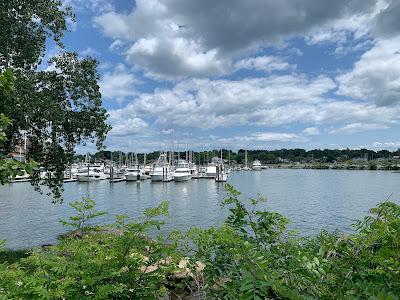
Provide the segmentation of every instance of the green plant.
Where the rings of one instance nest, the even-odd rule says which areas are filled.
[[[61,219],[59,222],[65,226],[69,226],[77,229],[82,229],[88,226],[88,222],[93,219],[100,216],[107,214],[107,212],[103,211],[97,211],[95,208],[96,204],[94,200],[87,197],[83,197],[81,201],[75,201],[69,204],[70,207],[74,209],[77,213],[77,215],[69,217],[69,221]]]
[[[102,214],[94,210],[94,202],[88,198],[73,204],[79,214],[67,224],[77,228],[86,228],[78,235],[74,234],[68,235],[61,239],[58,245],[41,248],[34,251],[26,258],[21,259],[18,263],[0,265],[0,299],[149,299],[156,299],[164,295],[175,287],[174,276],[182,269],[179,265],[183,258],[177,251],[176,247],[169,245],[158,239],[152,239],[148,237],[153,230],[157,230],[162,223],[169,206],[164,202],[158,207],[145,210],[143,217],[137,223],[125,216],[119,216],[114,224],[101,227],[86,227],[86,220]]]
[[[222,204],[230,206],[227,220],[221,228],[193,229],[188,232],[183,239],[186,240],[184,250],[191,244],[195,247],[189,250],[195,258],[204,262],[207,266],[204,271],[205,284],[203,288],[210,298],[223,299],[305,299],[316,298],[321,299],[356,298],[397,299],[400,292],[400,256],[400,206],[390,202],[380,203],[377,208],[371,209],[372,216],[368,216],[356,224],[357,232],[351,235],[336,234],[323,231],[318,237],[298,237],[285,232],[287,219],[276,213],[265,211],[259,211],[254,207],[264,200],[259,198],[251,199],[249,204],[244,203],[239,199],[240,193],[228,185],[228,196]]]

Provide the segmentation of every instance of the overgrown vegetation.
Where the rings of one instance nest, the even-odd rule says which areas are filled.
[[[260,197],[244,202],[240,200],[240,193],[228,184],[227,197],[221,205],[230,210],[224,225],[207,229],[193,228],[185,232],[174,232],[165,237],[159,234],[153,239],[149,238],[150,233],[158,232],[168,214],[168,203],[164,202],[157,208],[147,209],[141,219],[135,221],[125,216],[118,216],[114,224],[107,226],[94,226],[89,221],[94,216],[104,214],[95,210],[93,200],[87,199],[71,204],[79,213],[64,223],[76,229],[61,239],[58,245],[40,248],[31,252],[29,256],[13,263],[7,262],[0,263],[0,299],[155,299],[168,294],[182,299],[185,294],[195,294],[204,299],[398,299],[400,294],[400,205],[390,202],[384,202],[370,210],[370,214],[354,224],[355,233],[348,235],[323,231],[315,237],[300,237],[286,230],[288,219],[277,213],[258,209],[259,204],[266,201]]]

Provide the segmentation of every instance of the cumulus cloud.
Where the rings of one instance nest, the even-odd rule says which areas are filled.
[[[123,114],[123,110],[114,109],[116,110],[110,110],[109,113],[108,123],[112,126],[112,130],[110,131],[109,136],[115,137],[138,136],[147,136],[151,131],[146,121],[140,117],[134,114],[128,115]]]
[[[307,124],[348,124],[349,122],[389,124],[397,120],[400,109],[396,108],[378,107],[372,104],[332,99],[325,95],[336,87],[333,81],[326,77],[322,76],[311,79],[298,75],[272,76],[262,78],[250,78],[234,81],[226,80],[193,79],[183,81],[177,84],[171,89],[158,89],[153,93],[141,94],[125,107],[118,110],[121,118],[128,117],[134,114],[151,118],[159,126],[182,128],[188,127],[204,129],[250,125],[273,127],[298,123]],[[317,129],[306,129],[305,134],[311,135],[316,133]]]
[[[139,82],[132,73],[128,71],[124,65],[120,64],[114,68],[113,72],[105,72],[102,77],[99,83],[101,92],[103,97],[109,99],[114,100],[120,103],[124,101],[127,97],[137,95],[135,87]]]
[[[164,79],[184,77],[189,74],[193,76],[208,76],[224,74],[230,67],[230,62],[220,56],[217,49],[205,50],[201,44],[193,40],[189,40],[182,38],[140,38],[126,53],[127,61],[136,67],[145,69],[148,76]]]
[[[389,1],[389,5],[386,6],[386,9],[380,11],[376,18],[374,26],[374,33],[379,36],[390,37],[399,33],[400,27],[400,17],[399,19],[400,11],[400,4],[397,0]]]
[[[356,5],[352,10],[352,13],[348,15],[344,15],[338,18],[330,20],[321,26],[315,27],[305,35],[306,41],[310,44],[317,44],[329,42],[330,43],[334,42],[339,44],[338,48],[340,49],[344,47],[347,42],[352,39],[357,40],[370,37],[371,31],[374,31],[375,20],[382,12],[387,10],[389,5],[386,0],[377,0],[369,3],[369,7],[357,7],[356,3],[352,3]],[[357,42],[355,47],[360,47]],[[364,41],[360,42],[364,44]]]
[[[342,25],[330,31],[329,39],[332,39],[333,33],[349,31],[357,25],[366,23],[365,16],[370,16],[377,6],[375,0],[344,0],[328,1],[308,0],[304,1],[290,0],[277,1],[273,0],[260,1],[256,0],[240,1],[242,0],[200,1],[174,0],[137,0],[135,7],[131,13],[118,13],[112,10],[94,18],[95,25],[107,36],[130,43],[129,49],[126,53],[127,60],[134,66],[145,70],[148,75],[158,78],[166,78],[188,76],[202,76],[219,75],[234,71],[233,61],[249,53],[258,51],[260,47],[280,45],[289,38],[309,34],[310,40],[316,42],[326,38],[317,37],[328,33],[328,28],[322,33],[316,32],[317,28],[334,24],[338,20]],[[260,57],[256,61],[242,62],[244,67],[252,66],[256,68],[266,66]],[[278,69],[287,68],[285,64],[280,64]],[[358,35],[365,35],[364,31]]]
[[[341,75],[337,78],[340,84],[338,93],[356,99],[372,101],[378,105],[394,105],[400,103],[400,35],[389,39],[379,40],[373,48],[362,55],[359,61],[355,63],[353,69],[348,72]]]
[[[114,138],[132,134],[137,136],[138,132],[149,132],[149,127],[157,127],[162,134],[171,135],[170,130],[179,135],[180,129],[195,128],[209,133],[215,128],[228,128],[244,126],[257,126],[257,132],[243,136],[239,135],[229,138],[221,136],[215,137],[215,141],[233,144],[243,141],[253,145],[272,142],[308,142],[323,134],[349,134],[361,131],[392,127],[399,120],[400,104],[400,49],[398,12],[400,8],[397,0],[344,0],[330,1],[308,0],[301,1],[293,0],[247,0],[192,1],[182,0],[136,0],[132,12],[117,12],[113,9],[105,10],[94,18],[94,24],[105,35],[113,39],[109,49],[122,54],[127,64],[144,76],[159,80],[169,80],[168,88],[157,87],[151,92],[137,93],[135,87],[138,83],[133,74],[126,69],[105,73],[100,84],[104,97],[127,103],[125,107],[111,111],[111,122],[115,125]],[[300,55],[309,48],[298,50],[291,39],[300,37],[311,47],[329,42],[335,55],[342,56],[354,51],[361,54],[350,70],[332,70],[336,75],[301,74],[289,53]],[[270,128],[285,125],[284,133]],[[290,131],[291,125],[306,129]],[[253,77],[259,75],[255,71],[264,72],[264,77]],[[233,73],[245,69],[251,72]],[[242,77],[251,74],[249,78]]]
[[[110,135],[117,136],[125,136],[132,135],[143,134],[148,127],[147,123],[143,120],[139,118],[135,117],[132,118],[120,120],[116,120],[112,118],[111,119],[112,130],[110,131]]]

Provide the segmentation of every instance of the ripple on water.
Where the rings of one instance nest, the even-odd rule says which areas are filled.
[[[34,192],[28,183],[0,186],[0,239],[7,239],[7,246],[11,248],[29,247],[47,243],[55,243],[57,235],[66,231],[57,220],[70,216],[72,212],[67,203],[88,195],[96,200],[98,209],[109,211],[108,215],[101,218],[99,222],[111,222],[116,214],[125,214],[137,219],[146,207],[153,207],[165,200],[170,201],[170,216],[164,230],[180,229],[184,230],[194,226],[206,227],[220,225],[226,217],[226,211],[220,210],[220,203],[224,196],[224,185],[210,180],[192,180],[188,182],[177,183],[125,182],[111,184],[107,181],[91,183],[66,183],[64,193],[65,203],[53,205],[47,196]],[[228,182],[242,193],[241,198],[252,197],[261,194],[267,198],[267,202],[263,207],[282,213],[291,219],[290,229],[298,229],[304,234],[315,234],[323,228],[331,230],[349,231],[354,220],[363,216],[372,207],[392,194],[390,200],[399,202],[400,196],[400,174],[377,171],[313,170],[296,170],[271,169],[258,172],[233,172]]]

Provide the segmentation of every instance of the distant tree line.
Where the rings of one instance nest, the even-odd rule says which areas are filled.
[[[350,149],[322,149],[307,150],[298,148],[296,149],[263,150],[247,150],[248,161],[251,162],[257,159],[264,163],[271,164],[285,162],[322,162],[331,163],[337,161],[346,161],[358,159],[370,160],[381,159],[389,159],[400,155],[400,149],[396,151],[381,150],[377,151],[366,149],[360,149],[356,150]],[[116,163],[120,162],[124,163],[127,159],[130,160],[136,155],[132,152],[112,151],[101,151],[90,155],[90,162],[114,161]],[[211,161],[212,157],[220,157],[222,151],[217,149],[209,151],[192,152],[192,161],[203,164]],[[237,153],[231,150],[223,149],[222,152],[223,159],[235,163],[243,164],[245,161],[245,149],[239,149]],[[159,151],[146,153],[146,162],[152,162],[156,161],[160,153]],[[85,161],[86,155],[84,154],[75,155],[75,161]],[[143,153],[137,153],[139,163],[143,163],[145,154]],[[182,159],[186,158],[186,152],[180,152],[179,154]],[[175,152],[175,158],[179,155]]]

